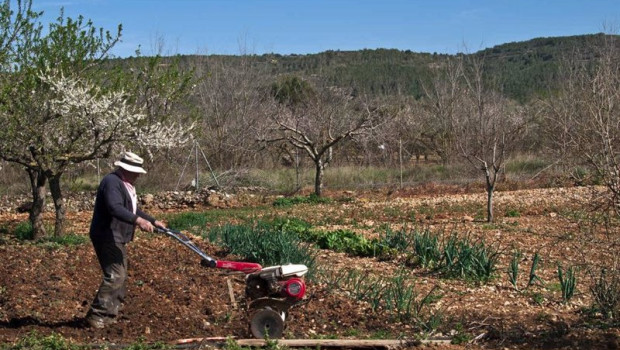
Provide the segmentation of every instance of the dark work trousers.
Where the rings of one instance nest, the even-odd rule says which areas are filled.
[[[117,317],[121,304],[124,300],[126,293],[126,286],[128,262],[125,244],[110,242],[98,242],[93,244],[95,251],[103,273],[103,279],[98,291],[91,305],[90,313],[96,315],[108,317]]]

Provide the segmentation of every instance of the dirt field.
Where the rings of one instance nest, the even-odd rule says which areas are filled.
[[[443,314],[442,324],[430,333],[431,337],[460,337],[463,343],[445,348],[539,349],[550,348],[617,349],[620,335],[617,325],[606,324],[597,316],[590,313],[592,302],[589,290],[593,274],[602,266],[611,267],[619,252],[620,234],[616,227],[606,230],[601,226],[592,226],[586,204],[596,191],[591,188],[577,187],[496,192],[496,223],[487,225],[483,219],[485,197],[484,193],[419,194],[409,190],[367,193],[329,193],[329,197],[347,199],[319,205],[301,205],[280,209],[262,206],[260,212],[303,219],[327,230],[346,228],[371,237],[387,225],[397,229],[404,226],[425,228],[434,232],[451,231],[493,244],[502,252],[495,278],[484,285],[446,278],[423,269],[410,269],[410,277],[422,295],[436,286],[443,296],[432,306]],[[137,340],[174,342],[179,339],[225,336],[249,338],[248,320],[243,308],[243,277],[201,267],[197,256],[169,238],[158,235],[140,233],[129,247],[130,261],[129,295],[119,323],[102,330],[86,329],[83,319],[100,281],[100,273],[91,245],[56,248],[44,245],[17,242],[10,233],[1,234],[0,257],[3,266],[0,278],[0,343],[10,343],[37,330],[39,334],[57,333],[79,344],[131,343]],[[336,290],[329,293],[324,283],[308,283],[310,297],[307,303],[292,310],[285,333],[286,338],[419,338],[420,332],[414,324],[395,321],[388,313],[372,312],[369,305],[355,300]],[[404,256],[387,261],[356,257],[324,250],[317,257],[319,265],[341,270],[354,269],[378,275],[392,275],[404,267]],[[578,267],[577,294],[567,303],[563,303],[557,277],[557,265]],[[518,292],[509,282],[507,269],[514,248],[523,252]],[[86,235],[91,212],[77,212],[68,214],[72,232]],[[543,260],[536,273],[544,282],[525,288],[531,260],[536,251]],[[26,214],[7,213],[0,216],[0,224],[10,228],[27,218]],[[197,238],[195,243],[217,259],[230,259],[219,248]],[[229,298],[227,280],[231,280],[239,306],[236,310]]]

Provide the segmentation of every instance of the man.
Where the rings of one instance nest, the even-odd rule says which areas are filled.
[[[102,328],[109,324],[115,323],[121,305],[125,298],[128,261],[126,248],[126,244],[133,240],[136,225],[143,231],[153,232],[156,226],[165,227],[162,223],[142,211],[138,207],[136,191],[134,185],[137,178],[147,172],[142,168],[143,159],[132,152],[125,152],[122,159],[114,163],[116,170],[104,177],[98,187],[90,229],[90,238],[103,273],[103,280],[87,314],[86,320],[91,327]]]

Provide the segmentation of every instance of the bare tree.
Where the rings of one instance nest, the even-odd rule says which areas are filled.
[[[557,97],[544,102],[544,111],[548,119],[547,125],[558,149],[587,165],[592,171],[594,176],[600,179],[606,186],[609,194],[607,203],[620,215],[620,137],[620,43],[615,35],[605,35],[603,45],[593,48],[588,56],[593,58],[585,59],[583,53],[576,52],[561,68],[563,82]]]
[[[193,93],[201,112],[197,131],[215,165],[219,167],[226,167],[230,168],[246,165],[258,151],[255,141],[256,130],[261,122],[263,97],[261,93],[261,69],[254,66],[250,57],[243,56],[232,58],[233,62],[227,63],[219,57],[200,56],[195,72],[199,82]]]
[[[277,135],[262,137],[265,142],[287,142],[306,153],[314,163],[315,173],[314,193],[320,197],[323,184],[324,171],[333,158],[333,147],[338,144],[368,131],[376,123],[376,119],[380,114],[377,109],[370,108],[369,104],[355,99],[349,94],[343,91],[327,88],[317,91],[308,83],[296,77],[289,77],[280,84],[274,84],[272,91],[274,98],[274,110],[270,117],[273,123],[269,131]]]
[[[422,86],[426,97],[422,102],[423,109],[419,116],[419,140],[428,151],[436,153],[446,165],[455,154],[455,134],[454,125],[457,111],[460,107],[465,89],[463,85],[463,56],[456,56],[445,59],[440,66],[433,68],[434,75],[429,83]]]
[[[463,98],[459,104],[458,116],[454,118],[452,127],[455,135],[455,143],[462,156],[475,168],[480,170],[484,173],[487,197],[487,221],[492,223],[494,219],[493,204],[494,191],[505,162],[510,153],[514,150],[527,125],[525,117],[521,107],[515,103],[512,103],[495,91],[488,87],[484,74],[484,59],[472,55],[469,62],[463,62],[462,76],[463,86]]]

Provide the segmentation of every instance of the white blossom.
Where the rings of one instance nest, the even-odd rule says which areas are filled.
[[[39,78],[50,87],[52,93],[50,99],[46,103],[49,119],[42,125],[45,129],[43,142],[46,149],[59,149],[59,153],[76,154],[85,154],[102,145],[113,144],[120,148],[122,143],[130,143],[139,147],[150,148],[175,147],[183,144],[189,140],[188,131],[192,129],[194,125],[184,128],[174,123],[164,123],[150,121],[144,109],[130,104],[124,91],[104,92],[97,86],[83,79],[68,77],[50,72],[40,74]]]

